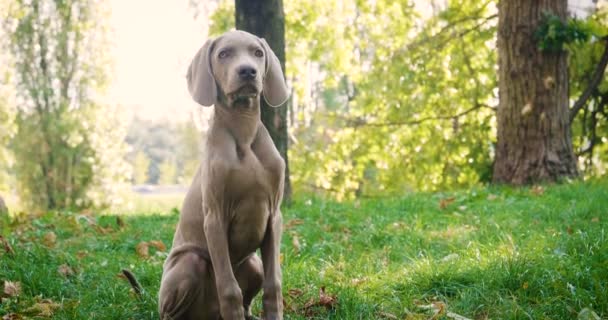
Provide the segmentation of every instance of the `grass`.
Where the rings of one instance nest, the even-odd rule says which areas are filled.
[[[433,312],[420,307],[433,304],[440,311],[437,318],[449,319],[448,311],[472,319],[574,319],[581,313],[594,312],[602,318],[608,317],[608,179],[551,186],[518,189],[494,187],[449,193],[423,193],[388,199],[373,199],[342,203],[313,198],[301,198],[284,211],[285,227],[283,241],[283,287],[287,319],[431,319]],[[0,245],[0,281],[21,282],[21,291],[18,296],[4,295],[0,308],[0,316],[11,314],[33,317],[46,314],[55,319],[157,319],[156,296],[166,251],[150,248],[148,258],[137,255],[136,246],[143,241],[160,240],[169,247],[177,219],[177,210],[147,211],[98,215],[87,213],[51,213],[14,224],[6,238],[15,254],[7,254]],[[125,280],[117,275],[122,268],[128,268],[136,275],[146,291],[140,299],[134,294]],[[254,312],[261,313],[258,297]],[[319,291],[323,287],[326,293],[322,300]]]

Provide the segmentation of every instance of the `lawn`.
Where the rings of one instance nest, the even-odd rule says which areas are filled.
[[[608,318],[608,179],[558,185],[515,189],[504,187],[492,187],[445,193],[416,193],[397,198],[369,199],[340,203],[313,197],[301,197],[283,211],[285,223],[282,250],[283,286],[286,319],[574,319]],[[37,217],[21,217],[9,227],[0,228],[4,234],[0,248],[0,286],[4,286],[0,308],[2,319],[40,318],[67,319],[157,319],[156,298],[162,265],[171,242],[178,211],[148,209],[145,213],[134,208],[134,212],[114,212],[101,215],[93,212],[44,214]],[[135,274],[145,291],[139,297],[120,274],[121,269],[129,269]],[[261,314],[258,297],[254,312]]]

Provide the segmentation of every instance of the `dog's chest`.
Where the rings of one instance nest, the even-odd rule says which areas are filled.
[[[227,194],[231,194],[230,233],[230,239],[231,257],[238,260],[245,257],[257,249],[263,240],[273,204],[275,194],[278,188],[273,178],[273,172],[249,149],[243,153],[238,166],[232,169],[229,175],[231,190],[227,190]]]

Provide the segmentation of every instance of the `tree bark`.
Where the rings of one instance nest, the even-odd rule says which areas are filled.
[[[280,61],[282,70],[285,70],[285,22],[282,0],[235,0],[235,20],[237,29],[246,31],[265,39]],[[288,160],[287,110],[286,105],[276,108],[268,106],[265,101],[261,98],[261,115],[262,121],[268,130],[276,147],[285,161],[286,167],[285,173],[284,196],[284,201],[289,202],[291,198],[291,189]]]
[[[493,181],[499,183],[505,183],[517,185],[556,180],[577,175],[576,158],[573,153],[569,120],[567,58],[565,52],[541,52],[538,48],[534,34],[542,18],[543,12],[550,12],[565,20],[567,13],[567,0],[509,0],[498,2],[499,18],[497,44],[499,60],[499,103],[497,113],[498,126]]]

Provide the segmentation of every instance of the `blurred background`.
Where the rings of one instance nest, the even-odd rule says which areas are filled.
[[[146,196],[167,197],[171,203],[179,202],[197,167],[202,152],[200,147],[211,111],[192,102],[186,89],[185,73],[192,57],[208,37],[214,37],[235,27],[235,2],[194,0],[18,0],[0,0],[0,43],[0,195],[12,208],[52,209],[70,207],[128,208],[146,201]],[[498,102],[496,33],[497,25],[497,1],[399,1],[296,0],[283,2],[286,76],[293,97],[284,107],[292,194],[318,194],[339,200],[479,186],[491,182],[496,140],[496,110]],[[606,114],[608,86],[604,78],[572,123],[572,143],[582,177],[605,175],[608,160]],[[568,1],[569,14],[593,33],[589,40],[568,46],[569,92],[571,105],[582,93],[602,56],[604,45],[598,35],[608,31],[604,1]]]

